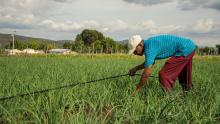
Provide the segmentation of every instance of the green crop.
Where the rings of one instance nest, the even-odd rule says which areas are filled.
[[[214,124],[220,123],[220,57],[209,58],[195,57],[193,61],[193,82],[194,86],[192,91],[185,96],[181,96],[181,88],[177,81],[172,93],[168,94],[163,91],[159,83],[158,79],[150,78],[148,84],[135,96],[131,96],[140,77],[123,77],[115,79],[103,81],[85,85],[81,85],[71,88],[53,91],[37,95],[33,95],[21,98],[21,97],[16,98],[6,101],[0,101],[0,123],[29,123],[58,124],[62,123],[73,124],[87,123],[91,124],[108,123],[123,124],[138,123],[165,123],[180,123],[184,124],[189,123],[207,123]],[[130,68],[144,61],[144,58],[138,57],[131,57],[124,55],[101,55],[97,56],[88,55],[84,56],[40,56],[0,57],[0,97],[7,96],[60,86],[72,83],[77,83],[122,74],[126,74]],[[165,61],[157,61],[151,75],[158,76],[158,72],[163,65]]]

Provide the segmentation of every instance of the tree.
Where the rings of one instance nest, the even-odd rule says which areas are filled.
[[[83,53],[84,43],[82,40],[78,40],[74,42],[76,43],[73,44],[72,50],[78,52]]]
[[[66,49],[72,49],[73,44],[70,42],[66,42],[63,44],[63,48]]]
[[[33,41],[29,41],[28,44],[28,48],[35,49],[35,50],[39,50],[40,48],[40,42],[39,41],[31,40]]]
[[[86,29],[84,30],[83,30],[81,34],[80,33],[82,40],[83,40],[85,45],[90,45],[94,42],[98,40],[100,40],[104,39],[104,37],[102,33],[95,30]]]
[[[16,40],[15,40],[14,44],[14,48],[17,49],[21,50],[26,48],[28,46],[26,44],[20,41]],[[4,47],[7,49],[12,49],[13,45],[13,42],[10,42],[9,44]]]
[[[42,50],[46,52],[47,50],[47,43],[41,42],[39,46],[39,50]]]
[[[108,37],[106,38],[102,41],[103,51],[106,53],[113,53],[114,51],[113,50],[115,49],[112,49],[116,46],[116,42],[112,39]]]
[[[103,53],[101,52],[108,53],[123,52],[127,52],[127,46],[123,46],[125,45],[123,44],[118,43],[111,38],[110,37],[106,37],[100,32],[95,30],[87,29],[86,29],[81,32],[81,33],[76,36],[75,41],[73,45],[73,50],[78,52],[85,53]]]
[[[220,44],[215,46],[218,48],[218,54],[220,54]]]
[[[100,40],[96,40],[98,41],[95,41],[94,46],[95,50],[93,51],[96,53],[101,53],[102,51],[101,52],[102,48],[102,42]]]
[[[47,50],[53,49],[57,48],[56,44],[54,43],[48,43],[47,46]]]

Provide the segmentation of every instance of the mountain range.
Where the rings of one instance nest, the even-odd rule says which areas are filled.
[[[41,41],[51,43],[49,42],[54,42],[59,45],[58,46],[58,47],[62,47],[65,42],[74,42],[70,40],[56,40],[58,41],[54,40],[39,38],[29,37],[27,36],[15,35],[15,40],[17,40],[23,42],[33,41],[33,40],[37,41]],[[2,48],[6,45],[8,45],[11,41],[12,43],[13,38],[12,40],[12,35],[10,34],[6,34],[0,33],[0,48]]]

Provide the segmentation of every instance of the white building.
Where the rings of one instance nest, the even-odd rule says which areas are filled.
[[[71,54],[71,50],[69,49],[52,49],[48,51],[50,52],[48,53],[55,54]]]
[[[31,49],[25,49],[21,52],[24,54],[44,54],[44,51],[37,50]]]
[[[27,54],[36,54],[35,50],[33,49],[24,49],[22,52],[22,53]]]
[[[17,49],[5,49],[5,53],[6,52],[10,55],[21,54],[23,52]]]

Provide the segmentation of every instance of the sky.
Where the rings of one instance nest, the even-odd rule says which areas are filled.
[[[200,46],[215,46],[216,44],[220,44],[220,0],[1,0],[0,9],[0,33],[12,33],[15,31],[19,35],[58,40],[74,40],[76,35],[80,33],[84,29],[88,28],[91,29],[95,29],[103,33],[105,36],[110,37],[116,40],[123,40],[127,39],[133,35],[140,35],[144,39],[161,34],[173,34],[192,39]]]

